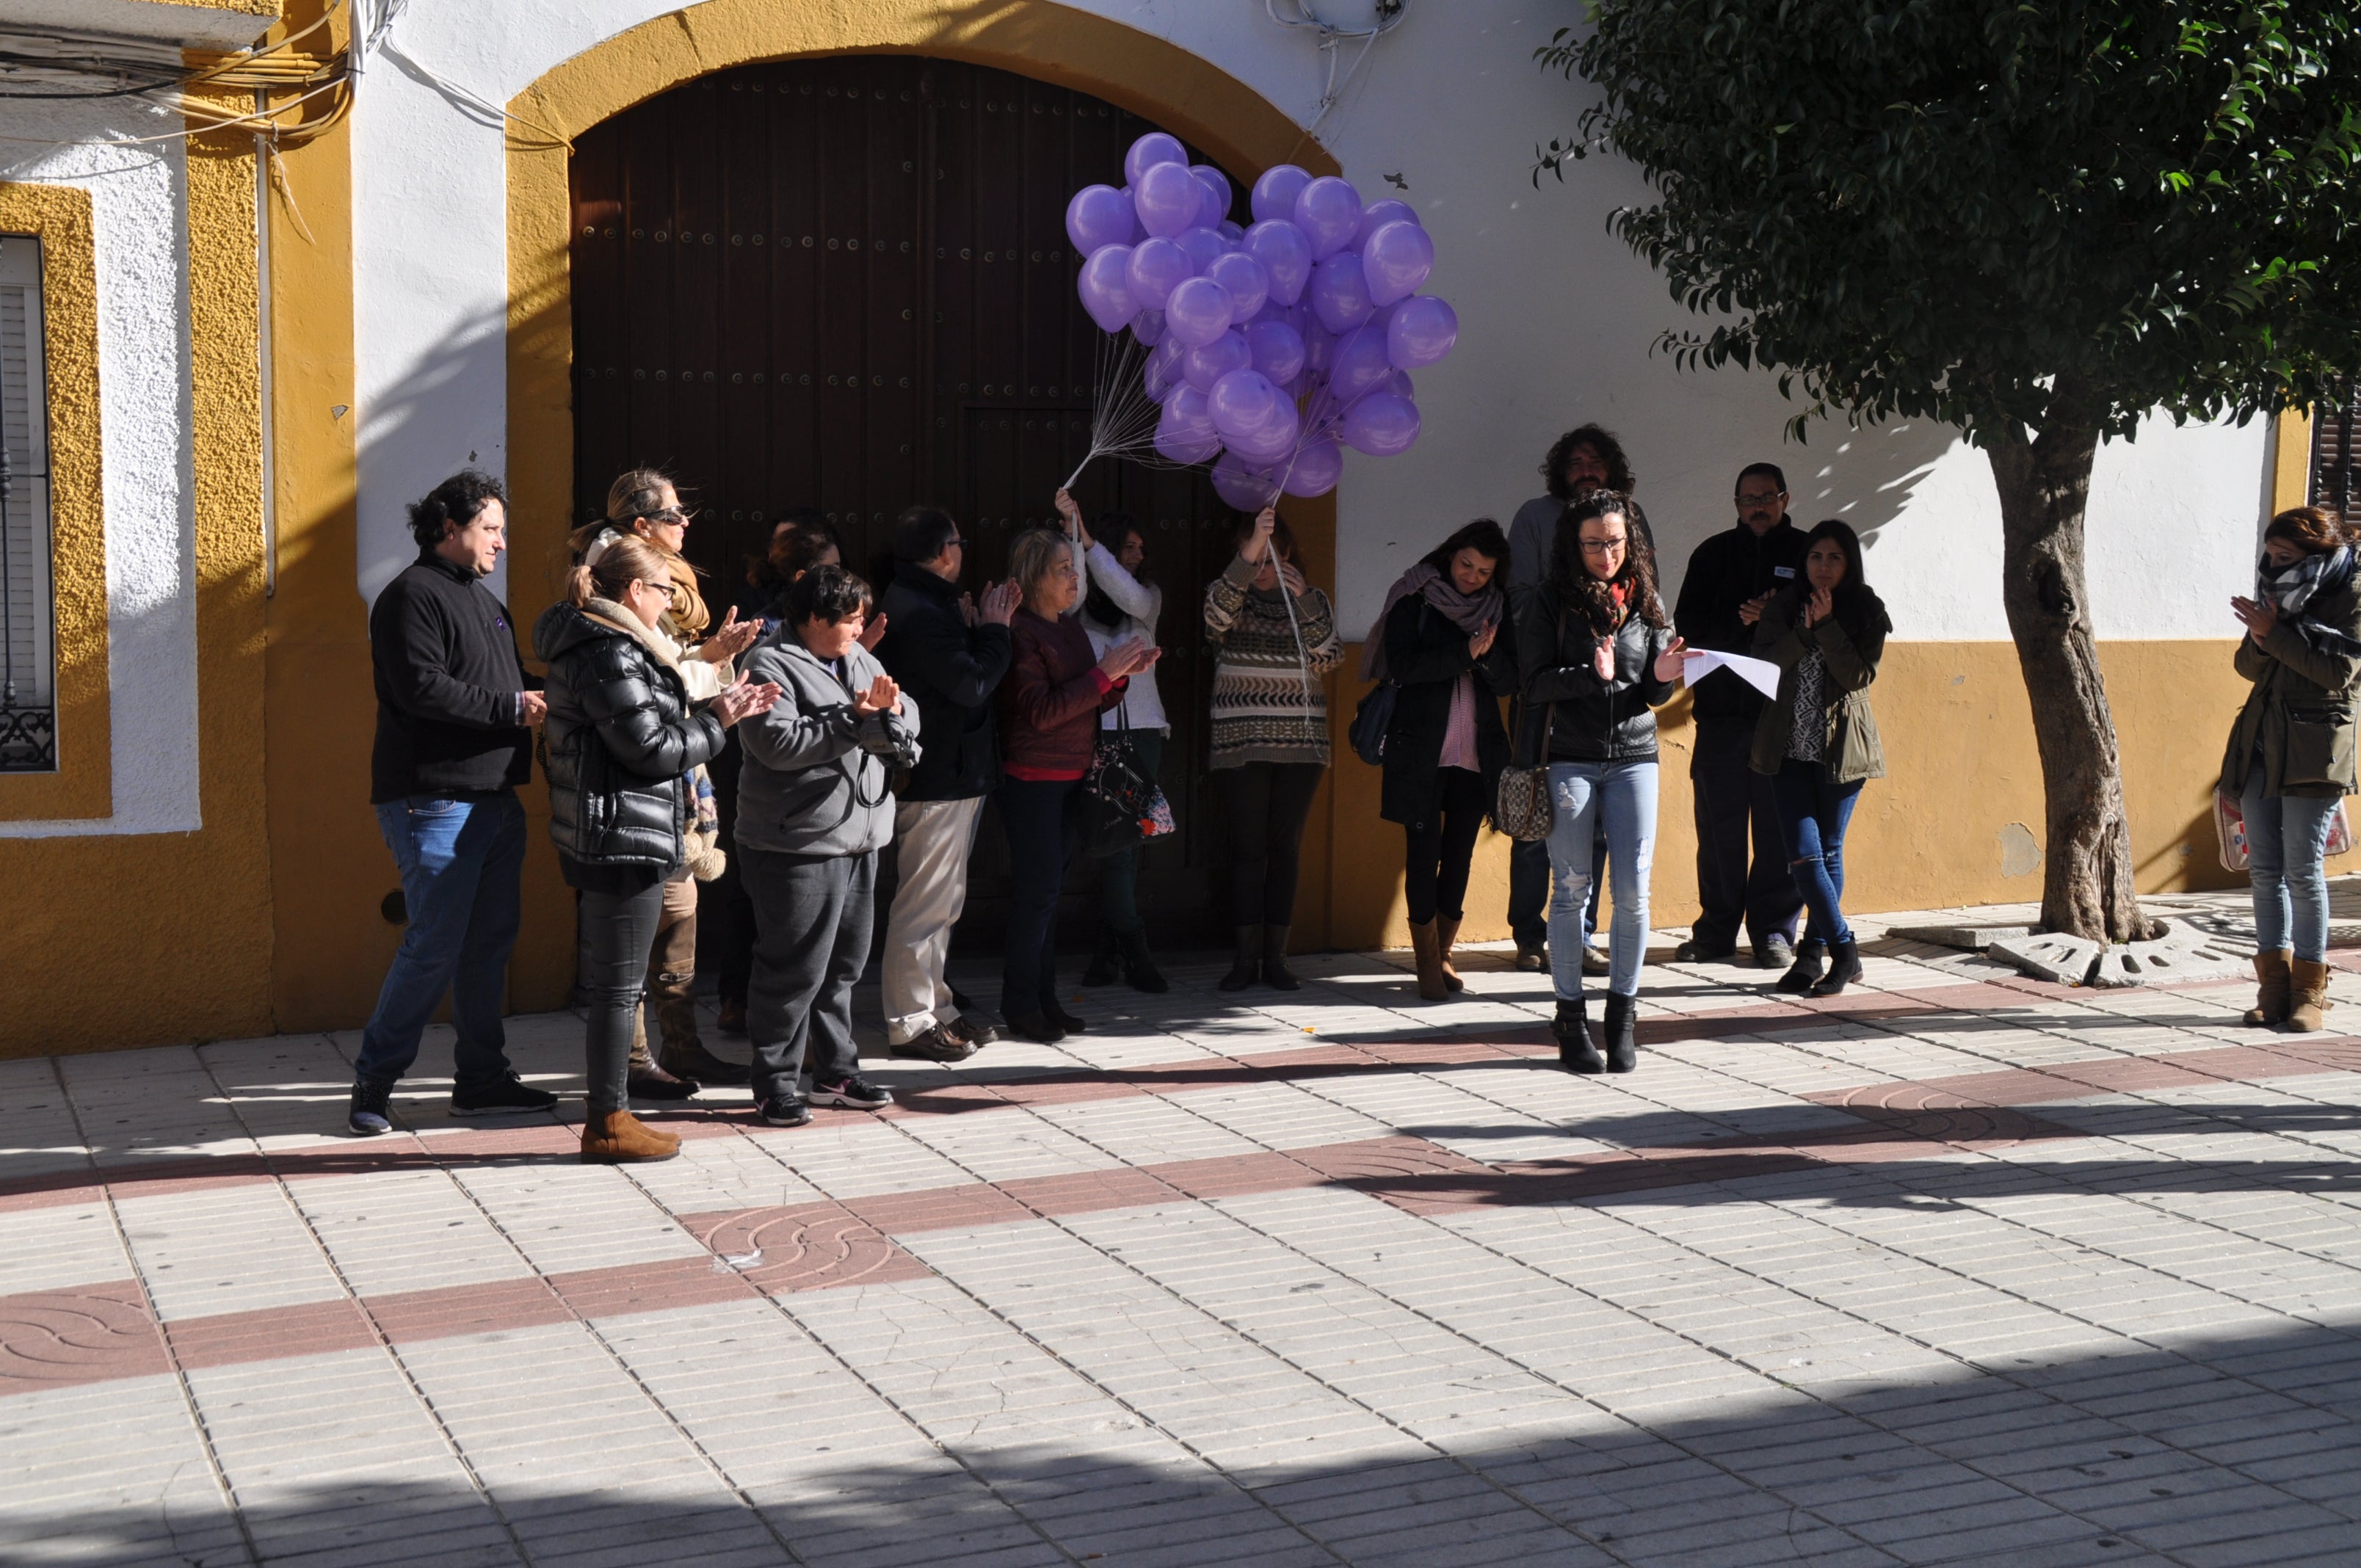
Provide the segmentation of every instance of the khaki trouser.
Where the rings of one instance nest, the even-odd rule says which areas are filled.
[[[963,909],[971,854],[984,803],[981,796],[960,800],[896,803],[895,824],[899,882],[893,900],[883,961],[882,995],[889,1044],[903,1044],[939,1022],[949,1023],[960,1016],[943,976],[950,934]]]
[[[652,946],[649,963],[648,995],[655,1005],[662,1039],[666,1047],[677,1050],[699,1040],[693,999],[697,935],[697,889],[694,878],[684,876],[664,883],[662,910]],[[650,1061],[643,1010],[635,1010],[631,1061],[633,1066],[644,1066]]]

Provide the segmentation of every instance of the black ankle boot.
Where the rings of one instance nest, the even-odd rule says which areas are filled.
[[[1608,1071],[1620,1073],[1634,1070],[1636,1064],[1636,997],[1609,993],[1606,1001],[1603,1027],[1607,1048],[1606,1068]]]
[[[1809,941],[1797,945],[1795,961],[1774,987],[1780,992],[1800,994],[1808,992],[1815,982],[1822,977],[1827,968],[1827,946],[1824,942]]]
[[[1861,979],[1865,971],[1859,959],[1857,940],[1843,940],[1831,943],[1830,968],[1826,975],[1811,986],[1809,993],[1817,998],[1840,994],[1849,983]]]
[[[1286,950],[1291,926],[1266,925],[1263,928],[1262,976],[1266,982],[1275,989],[1290,992],[1300,990],[1300,981],[1287,966]]]
[[[1255,982],[1260,972],[1263,946],[1263,927],[1258,925],[1239,925],[1234,927],[1234,962],[1229,971],[1217,984],[1217,990],[1227,992],[1240,992]]]
[[[1169,983],[1158,969],[1148,947],[1144,927],[1123,935],[1119,938],[1124,977],[1134,989],[1148,993],[1161,993],[1170,991]]]
[[[1102,927],[1095,951],[1082,978],[1081,983],[1086,987],[1103,986],[1115,982],[1121,975],[1121,938],[1115,932]]]
[[[1560,1065],[1566,1070],[1579,1074],[1596,1074],[1606,1070],[1607,1064],[1591,1040],[1584,998],[1558,999],[1551,1028],[1558,1042]]]

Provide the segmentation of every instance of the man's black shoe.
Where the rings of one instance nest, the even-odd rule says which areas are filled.
[[[1043,1014],[1068,1034],[1081,1034],[1086,1031],[1087,1025],[1085,1020],[1067,1011],[1053,999],[1044,1003]]]
[[[1010,1010],[1005,1012],[1005,1020],[1007,1028],[1020,1037],[1044,1044],[1054,1044],[1065,1037],[1066,1032],[1059,1024],[1043,1014]]]
[[[478,1084],[456,1086],[451,1096],[450,1113],[462,1116],[508,1114],[552,1110],[558,1102],[555,1094],[525,1085],[512,1069],[499,1079]]]
[[[1676,962],[1692,963],[1719,960],[1733,957],[1736,951],[1735,944],[1720,947],[1709,947],[1692,939],[1682,943],[1675,948],[1674,957]]]
[[[390,1109],[390,1083],[357,1078],[352,1089],[348,1114],[348,1130],[356,1136],[379,1136],[392,1130]]]
[[[947,1038],[968,1047],[972,1051],[1001,1039],[999,1030],[992,1024],[974,1014],[966,1014],[938,1025]]]

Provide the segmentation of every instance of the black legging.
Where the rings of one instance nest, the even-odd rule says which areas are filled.
[[[1238,925],[1291,926],[1298,879],[1301,839],[1309,809],[1324,769],[1324,764],[1252,762],[1216,771],[1226,802],[1232,866],[1233,921]]]
[[[1464,917],[1464,895],[1469,879],[1473,852],[1486,809],[1482,774],[1462,767],[1439,768],[1436,798],[1424,822],[1406,827],[1405,893],[1410,924],[1422,926],[1441,916],[1455,922]]]
[[[581,984],[585,996],[587,1099],[592,1111],[608,1112],[628,1109],[628,1060],[641,1006],[652,944],[662,914],[664,882],[652,877],[645,886],[631,892],[583,891],[580,901]]]

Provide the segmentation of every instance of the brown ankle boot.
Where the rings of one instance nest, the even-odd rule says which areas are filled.
[[[1462,922],[1460,918],[1448,918],[1437,916],[1436,927],[1439,960],[1448,990],[1454,993],[1465,990],[1465,982],[1456,970],[1452,961],[1452,950]]]
[[[1449,992],[1441,960],[1436,925],[1433,921],[1410,926],[1416,967],[1419,996],[1427,1001],[1447,1000]]]
[[[580,1159],[584,1163],[622,1164],[662,1161],[678,1155],[681,1141],[675,1136],[647,1127],[625,1110],[602,1112],[593,1108],[588,1113],[582,1136]]]
[[[2285,1025],[2290,1032],[2317,1032],[2324,1027],[2324,1013],[2329,1006],[2326,992],[2329,970],[2325,963],[2296,959],[2291,964],[2291,1004]]]
[[[2291,1005],[2290,949],[2258,951],[2253,959],[2258,983],[2257,1004],[2243,1015],[2243,1021],[2249,1025],[2275,1026],[2288,1020]]]

